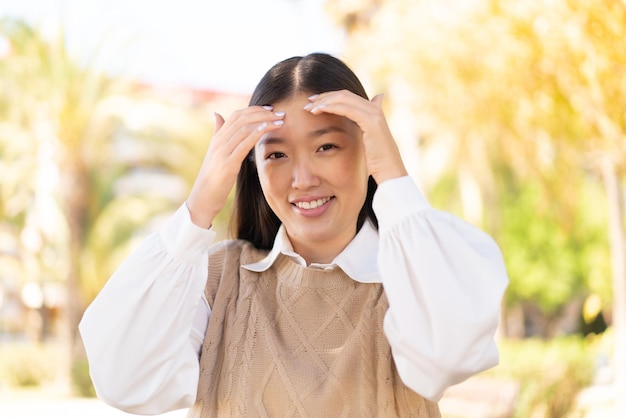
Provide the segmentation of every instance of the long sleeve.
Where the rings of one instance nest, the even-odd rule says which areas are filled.
[[[200,228],[191,223],[187,206],[183,204],[159,232],[151,235],[124,261],[85,312],[79,327],[90,365],[90,371],[98,396],[110,405],[130,413],[152,415],[191,406],[195,400],[199,370],[198,354],[210,312],[203,294],[208,268],[208,249],[215,235],[213,231]]]
[[[405,384],[429,400],[437,401],[449,386],[456,384],[477,373],[498,364],[498,352],[494,337],[498,325],[501,299],[508,284],[508,278],[500,250],[492,238],[478,229],[450,214],[433,209],[409,176],[381,183],[376,193],[373,206],[379,221],[380,244],[378,265],[389,302],[389,309],[385,318],[384,327],[398,371]]]

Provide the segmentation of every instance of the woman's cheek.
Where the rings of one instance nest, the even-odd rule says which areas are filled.
[[[353,155],[347,156],[335,165],[337,168],[337,174],[342,176],[342,178],[360,178],[364,175],[367,176],[367,170],[365,158],[361,153],[356,155],[352,154]]]
[[[264,189],[269,188],[273,186],[276,187],[280,182],[284,182],[286,179],[285,177],[287,174],[284,167],[280,168],[277,164],[266,163],[258,167],[258,173],[260,181]]]

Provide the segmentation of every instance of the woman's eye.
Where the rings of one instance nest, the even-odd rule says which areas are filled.
[[[332,144],[324,144],[318,149],[321,151],[326,151],[331,149],[336,148],[336,146]]]
[[[267,155],[266,159],[277,159],[284,158],[286,155],[284,153],[280,152],[274,152]]]

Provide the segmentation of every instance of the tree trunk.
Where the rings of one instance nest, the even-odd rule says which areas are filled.
[[[608,202],[608,220],[613,282],[613,305],[612,324],[614,336],[614,346],[613,365],[615,385],[619,388],[626,388],[626,253],[626,239],[624,229],[623,195],[615,161],[610,156],[606,156],[602,163],[602,174]],[[620,399],[624,397],[619,395],[615,403],[619,403],[617,412],[626,412],[626,400]]]
[[[82,305],[80,288],[81,268],[81,261],[85,238],[85,228],[88,204],[88,177],[84,168],[81,163],[69,157],[62,164],[63,181],[61,194],[69,231],[69,269],[66,282],[67,301],[65,313],[65,325],[66,363],[64,367],[67,373],[67,383],[76,389],[76,374],[81,372],[77,369],[84,361],[85,354],[78,330],[78,325],[82,315]]]
[[[413,107],[411,93],[411,87],[406,81],[398,77],[389,88],[390,104],[390,113],[388,120],[408,173],[416,182],[425,194],[426,188],[424,182],[424,175],[420,159],[419,136],[418,128],[415,120],[415,116],[412,111]]]

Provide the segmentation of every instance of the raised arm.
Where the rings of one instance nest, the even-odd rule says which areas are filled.
[[[500,304],[508,279],[503,260],[497,245],[487,234],[450,214],[432,209],[411,178],[406,177],[381,184],[374,199],[374,209],[378,215],[380,240],[379,267],[390,306],[385,319],[384,327],[399,372],[405,384],[428,399],[437,401],[448,387],[498,364],[498,351],[494,337],[499,323]]]
[[[427,399],[438,401],[446,388],[498,363],[498,354],[494,339],[499,320],[500,301],[509,281],[498,246],[488,235],[450,214],[434,210],[408,175],[381,108],[382,95],[376,96],[370,101],[346,91],[320,93],[309,98],[311,105],[306,106],[314,115],[326,112],[344,116],[353,121],[361,128],[368,170],[379,185],[374,200],[374,210],[378,218],[380,239],[379,266],[390,307],[385,318],[385,329],[399,373],[405,384]]]
[[[223,206],[234,184],[241,163],[255,143],[263,134],[280,126],[284,115],[273,113],[271,107],[255,107],[237,110],[226,123],[220,115],[216,115],[216,132],[210,144],[201,169],[187,201],[160,232],[151,236],[121,265],[86,311],[79,326],[88,357],[92,379],[98,395],[109,404],[125,411],[140,414],[155,414],[191,406],[195,399],[199,373],[198,356],[211,310],[203,297],[208,269],[208,250],[215,233],[208,229]]]

